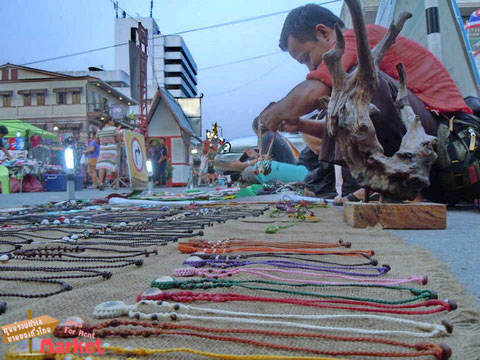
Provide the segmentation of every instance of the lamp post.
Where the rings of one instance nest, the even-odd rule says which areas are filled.
[[[67,147],[64,154],[65,158],[66,169],[67,179],[67,190],[68,200],[75,200],[75,166],[74,153],[72,148],[71,147]]]
[[[150,159],[146,161],[146,167],[148,175],[148,193],[151,194],[152,194],[153,190],[153,167],[152,162]]]

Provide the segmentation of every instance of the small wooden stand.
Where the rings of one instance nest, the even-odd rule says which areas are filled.
[[[365,228],[380,225],[386,229],[446,229],[446,205],[433,203],[387,203],[371,202],[367,203],[363,202],[348,202],[344,204],[344,222],[349,225],[355,228]]]

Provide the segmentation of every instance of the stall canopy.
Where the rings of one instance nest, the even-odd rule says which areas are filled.
[[[19,120],[0,120],[0,125],[6,126],[9,132],[5,137],[8,138],[17,137],[17,132],[20,132],[20,137],[26,137],[26,131],[29,130],[29,136],[35,135],[39,135],[45,138],[54,139],[52,140],[57,140],[57,136],[53,133],[47,131],[28,123],[23,122]]]

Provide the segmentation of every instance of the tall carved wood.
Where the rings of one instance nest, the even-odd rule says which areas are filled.
[[[350,10],[354,26],[358,51],[358,67],[353,71],[347,74],[340,65],[345,47],[345,39],[337,25],[335,29],[337,38],[336,47],[324,55],[324,60],[333,78],[332,94],[328,102],[328,112],[327,129],[330,135],[335,137],[349,168],[359,185],[398,200],[413,200],[419,191],[429,186],[429,171],[437,156],[433,148],[436,138],[426,134],[420,120],[414,113],[408,101],[406,85],[406,74],[402,64],[397,65],[400,83],[397,104],[407,131],[402,140],[399,150],[391,157],[385,156],[383,148],[379,142],[372,122],[370,118],[371,113],[378,110],[371,102],[372,96],[377,85],[379,65],[388,49],[392,46],[406,21],[411,17],[411,13],[402,13],[397,23],[392,23],[387,33],[380,43],[372,51],[369,45],[364,20],[358,0],[345,0]],[[324,103],[329,99],[320,99]]]

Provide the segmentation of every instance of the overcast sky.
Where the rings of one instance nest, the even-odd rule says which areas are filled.
[[[114,26],[115,14],[111,0],[0,0],[0,18],[4,33],[0,38],[0,63],[20,64],[114,44]],[[218,122],[223,128],[225,138],[253,135],[250,124],[252,120],[269,102],[281,99],[294,86],[305,78],[308,69],[296,63],[286,52],[275,55],[222,67],[198,71],[198,90],[205,95],[203,101],[203,129],[210,128],[213,122]],[[287,13],[233,25],[189,33],[182,35],[200,69],[230,62],[280,51],[278,44],[281,28]],[[312,2],[297,0],[168,0],[154,0],[153,17],[157,20],[162,35],[286,10]],[[40,63],[28,66],[49,70],[85,70],[90,66],[102,66],[107,70],[114,69],[114,50],[110,49],[84,55]],[[125,9],[132,16],[149,16],[150,0],[119,0],[119,6]],[[325,5],[338,15],[343,1]],[[327,2],[320,0],[315,3]]]

